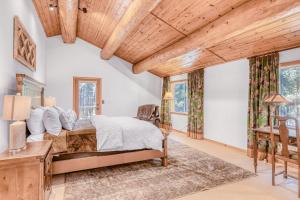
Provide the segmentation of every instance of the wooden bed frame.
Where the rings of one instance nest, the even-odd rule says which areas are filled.
[[[66,153],[55,155],[52,162],[53,167],[52,174],[59,174],[77,171],[90,169],[110,166],[130,163],[135,162],[148,160],[158,158],[160,158],[163,166],[167,166],[168,162],[168,156],[167,152],[168,142],[168,133],[165,129],[161,129],[164,135],[163,146],[163,151],[147,149],[133,151],[111,152],[104,153],[98,152],[72,153]],[[27,76],[23,74],[16,74],[17,84],[17,92],[23,95],[32,96],[35,100],[33,106],[44,106],[44,85]]]
[[[78,153],[64,154],[60,154],[64,158],[56,160],[54,157],[53,162],[53,174],[59,174],[77,171],[110,166],[124,164],[135,162],[148,160],[157,158],[161,158],[162,166],[167,166],[168,162],[167,161],[167,135],[163,142],[163,151],[155,150],[143,150],[116,152],[110,152],[106,153],[94,152]]]

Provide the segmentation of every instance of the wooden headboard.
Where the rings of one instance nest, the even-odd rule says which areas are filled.
[[[24,74],[16,74],[17,89],[17,93],[19,93],[23,96],[31,96],[32,98],[32,107],[44,106],[44,91],[45,85]]]

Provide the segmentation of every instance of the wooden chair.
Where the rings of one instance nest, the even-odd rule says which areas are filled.
[[[275,176],[282,174],[283,174],[284,178],[287,178],[288,176],[293,178],[298,179],[298,196],[300,199],[300,186],[299,182],[300,178],[300,152],[299,150],[300,144],[299,127],[298,120],[294,118],[290,117],[285,117],[275,116],[275,117],[278,121],[279,125],[278,130],[279,128],[279,137],[275,137],[274,133],[271,134],[272,154],[272,185],[275,186]],[[295,176],[288,175],[287,171],[288,167],[288,163],[292,163],[298,166],[298,177],[293,177]],[[280,161],[279,160],[283,161],[284,167],[284,171],[276,173],[275,171],[275,167],[276,161]],[[286,124],[287,120],[294,120],[296,125],[295,130],[289,129],[288,129]],[[296,141],[291,141],[289,138],[289,133],[291,130],[296,132]]]

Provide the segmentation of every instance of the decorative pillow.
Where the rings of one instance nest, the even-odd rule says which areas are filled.
[[[64,113],[64,111],[61,107],[57,106],[53,106],[53,108],[55,108],[60,115],[63,111]]]
[[[72,110],[68,110],[67,112],[62,112],[59,117],[61,123],[63,128],[67,130],[73,130],[74,125],[77,119],[76,113]]]
[[[44,113],[46,110],[45,108],[41,107],[31,110],[30,117],[30,118],[26,120],[27,126],[31,134],[34,135],[43,134],[45,132],[45,128],[43,123],[43,119]]]
[[[75,111],[71,110],[68,111],[72,114],[70,114],[73,121],[76,122],[77,120],[77,115]]]
[[[43,118],[43,122],[46,129],[49,134],[57,135],[61,132],[62,128],[62,125],[59,118],[59,114],[57,110],[54,108],[48,108],[45,112]]]

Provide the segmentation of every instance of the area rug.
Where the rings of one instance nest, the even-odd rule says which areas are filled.
[[[96,169],[78,172],[70,173],[66,175],[65,193],[63,197],[67,200],[165,200],[172,199],[190,194],[196,192],[207,190],[220,185],[238,181],[255,175],[249,171],[197,150],[170,139],[169,146],[169,163],[168,167],[162,167],[160,160],[154,160],[124,165]]]

